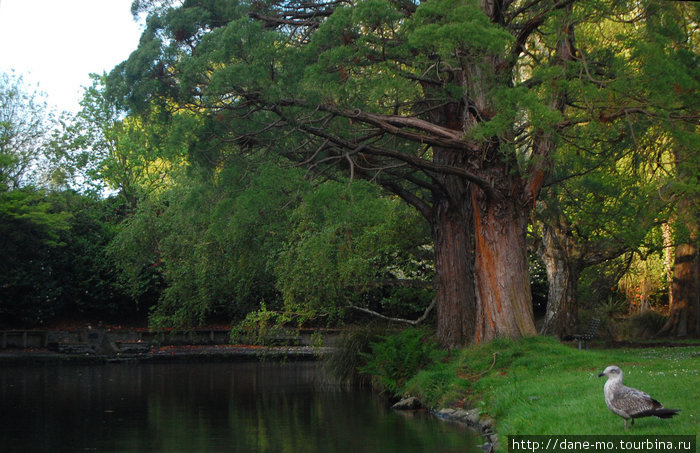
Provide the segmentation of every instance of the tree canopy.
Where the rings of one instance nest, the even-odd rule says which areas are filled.
[[[632,2],[562,1],[532,2],[448,0],[421,2],[379,0],[298,2],[227,2],[199,0],[172,7],[162,2],[137,2],[134,11],[149,11],[148,25],[137,51],[108,76],[107,91],[133,113],[166,112],[174,117],[193,111],[205,118],[196,133],[206,145],[191,148],[195,155],[211,157],[222,150],[270,150],[323,175],[342,169],[352,178],[373,181],[414,207],[430,223],[434,244],[438,335],[443,346],[453,346],[503,335],[514,337],[535,334],[530,298],[525,235],[530,212],[556,163],[555,154],[564,143],[575,143],[581,152],[611,153],[605,146],[586,149],[586,144],[635,136],[658,121],[693,124],[686,107],[654,93],[664,90],[649,86],[650,50],[664,39],[647,27],[668,11],[686,11],[684,6]],[[697,80],[691,69],[665,62],[653,68],[684,73],[690,89]],[[666,22],[660,34],[668,36],[673,25]]]

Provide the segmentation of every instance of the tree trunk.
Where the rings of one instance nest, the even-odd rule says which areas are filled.
[[[438,340],[442,346],[449,349],[463,346],[472,341],[476,316],[476,305],[474,289],[474,265],[472,231],[473,231],[471,206],[469,200],[470,185],[462,178],[455,176],[442,176],[439,189],[433,192],[433,209],[431,223],[433,232],[435,252],[435,276],[437,327]],[[463,153],[448,149],[434,148],[434,161],[442,165],[465,165],[465,157]]]
[[[530,289],[526,243],[527,211],[516,201],[517,197],[506,199],[489,199],[481,192],[473,191],[472,198],[474,215],[475,251],[475,278],[477,307],[474,339],[476,343],[488,342],[498,337],[519,338],[525,336],[536,335]]]
[[[668,223],[664,223],[661,228],[662,228],[664,252],[664,264],[667,281],[669,282],[668,297],[669,306],[673,306],[673,285],[671,284],[673,280],[673,263],[674,259],[673,236],[672,226]]]
[[[443,347],[450,349],[463,346],[469,343],[473,337],[476,313],[473,277],[473,257],[470,219],[471,215],[467,209],[450,206],[446,199],[436,203],[433,229],[435,252],[435,279],[438,340]]]
[[[670,335],[678,337],[700,337],[700,259],[698,247],[700,239],[700,216],[697,209],[700,202],[695,192],[683,194],[678,206],[678,221],[684,231],[686,239],[683,243],[676,246],[672,286],[673,299],[671,303],[669,319],[657,335]],[[677,177],[680,181],[687,182],[696,177],[697,159],[687,151],[676,149],[674,153],[676,159]]]
[[[659,335],[669,335],[679,337],[700,337],[700,287],[700,259],[698,253],[697,240],[693,243],[676,245],[673,280],[672,285],[673,298],[670,311],[669,319],[659,333]]]
[[[542,245],[538,253],[545,264],[548,280],[548,299],[544,322],[539,332],[544,335],[555,335],[560,338],[574,333],[578,318],[577,290],[581,267],[569,255],[565,233],[558,228],[543,224]]]

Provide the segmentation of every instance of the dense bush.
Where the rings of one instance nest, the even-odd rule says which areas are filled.
[[[620,327],[620,337],[627,339],[647,339],[651,338],[662,329],[667,319],[664,315],[652,310],[647,310],[647,311],[630,317],[625,320]]]
[[[366,358],[372,349],[372,343],[380,339],[380,328],[371,324],[364,328],[357,328],[351,329],[341,334],[339,340],[334,346],[333,352],[329,355],[325,363],[325,367],[329,373],[341,382],[348,383],[365,382],[365,376],[360,371],[366,364]]]
[[[0,269],[0,316],[4,324],[14,326],[30,326],[46,323],[57,317],[88,316],[102,318],[132,314],[136,310],[132,300],[126,296],[119,282],[114,264],[105,253],[105,245],[114,237],[117,220],[113,200],[97,200],[69,191],[52,193],[28,188],[0,193],[0,249],[4,252]]]
[[[410,328],[393,335],[384,336],[381,340],[371,343],[371,352],[362,354],[367,363],[360,368],[361,372],[372,375],[375,380],[375,385],[395,395],[401,394],[407,381],[415,375],[419,370],[440,359],[444,354],[439,348],[437,343],[425,329]]]

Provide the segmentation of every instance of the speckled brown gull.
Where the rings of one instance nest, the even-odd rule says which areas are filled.
[[[627,429],[627,420],[631,418],[631,426],[634,426],[634,419],[649,416],[655,416],[661,418],[672,418],[680,409],[672,409],[664,408],[660,402],[652,398],[646,393],[636,389],[623,385],[623,375],[622,371],[619,367],[611,365],[606,368],[598,377],[607,376],[607,380],[604,386],[604,395],[606,404],[611,411],[619,416],[623,417],[625,429]]]

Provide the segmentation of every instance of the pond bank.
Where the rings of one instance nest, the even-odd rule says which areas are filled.
[[[688,435],[700,433],[700,408],[694,403],[700,399],[700,389],[697,385],[700,374],[700,349],[695,342],[676,342],[648,348],[593,349],[582,351],[551,338],[533,337],[516,341],[500,339],[488,344],[452,351],[450,357],[421,370],[405,384],[401,393],[413,395],[438,416],[471,425],[485,435],[496,452],[506,452],[508,437],[514,435],[628,435],[620,418],[607,409],[603,396],[603,382],[597,374],[610,364],[619,365],[625,372],[625,384],[642,389],[669,407],[681,409],[681,416],[670,420],[651,418],[640,419],[635,425],[634,434]]]
[[[478,409],[471,409],[467,410],[459,408],[448,407],[437,410],[427,409],[429,413],[440,419],[450,422],[465,425],[479,433],[484,438],[484,442],[480,447],[483,451],[488,453],[495,451],[498,445],[498,439],[497,435],[494,431],[494,421],[490,418],[486,417],[482,417]],[[415,397],[408,397],[398,402],[392,406],[392,409],[400,411],[412,411],[425,410],[423,403]]]

